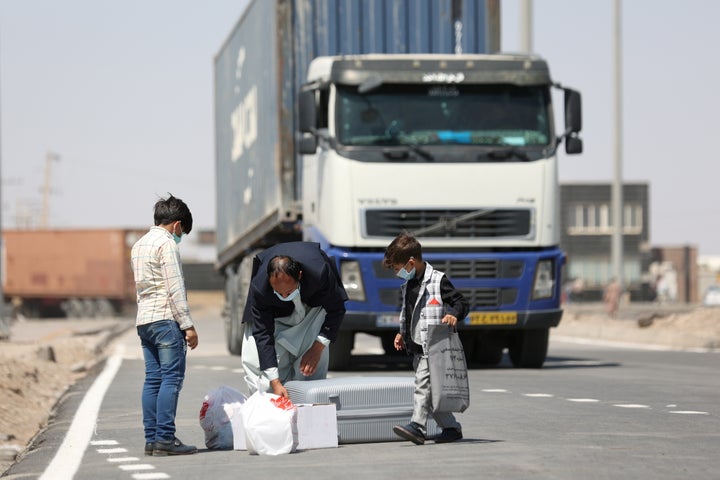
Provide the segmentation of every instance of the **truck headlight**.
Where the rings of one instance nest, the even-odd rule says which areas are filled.
[[[553,297],[553,290],[555,282],[554,273],[554,262],[550,259],[545,260],[540,260],[537,264],[533,286],[532,299],[535,300]]]
[[[366,301],[359,261],[341,261],[340,270],[341,280],[350,300],[357,301]]]

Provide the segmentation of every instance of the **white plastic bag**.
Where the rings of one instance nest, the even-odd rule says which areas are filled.
[[[270,393],[255,391],[242,406],[242,421],[245,433],[247,451],[251,454],[268,455],[278,455],[292,453],[296,447],[293,431],[293,426],[295,422],[296,408],[290,404],[285,403],[284,408],[277,406],[273,401],[277,402],[283,397]]]
[[[245,395],[238,391],[228,386],[222,386],[206,394],[199,415],[200,426],[202,427],[205,433],[205,444],[208,449],[213,449],[224,450],[233,449],[233,432],[230,420],[233,416],[236,410],[240,408],[246,401]]]

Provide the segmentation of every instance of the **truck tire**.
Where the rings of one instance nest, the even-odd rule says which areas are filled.
[[[496,366],[502,359],[506,341],[505,335],[497,332],[485,332],[478,335],[473,354],[469,359],[474,363],[484,366]]]
[[[330,344],[329,357],[329,370],[340,371],[347,370],[350,364],[351,352],[354,346],[354,332],[340,331],[335,341]]]
[[[516,332],[511,340],[508,348],[511,361],[515,368],[542,368],[547,355],[549,335],[549,328],[543,329],[533,329]]]
[[[261,250],[255,250],[244,256],[241,261],[236,274],[231,273],[227,275],[229,285],[226,293],[231,294],[226,319],[226,332],[228,343],[228,349],[232,355],[241,355],[244,335],[244,326],[242,319],[251,280],[253,261],[255,257]]]
[[[241,321],[241,317],[239,308],[238,275],[228,268],[226,274],[226,304],[224,313],[225,321],[225,331],[227,346],[229,353],[233,355],[241,355],[243,335],[243,327]]]

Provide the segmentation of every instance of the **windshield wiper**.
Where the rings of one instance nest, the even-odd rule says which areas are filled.
[[[504,148],[496,149],[481,153],[478,157],[488,157],[492,159],[499,160],[506,160],[510,159],[514,157],[528,162],[530,158],[526,152],[513,146],[513,147]]]
[[[409,158],[409,152],[411,151],[430,162],[435,160],[434,156],[429,152],[416,144],[404,143],[393,146],[398,148],[387,148],[383,150],[383,154],[388,158],[396,160],[403,160]]]

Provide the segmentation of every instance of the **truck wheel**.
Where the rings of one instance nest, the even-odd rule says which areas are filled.
[[[228,285],[227,292],[230,296],[226,321],[226,334],[228,341],[228,349],[232,355],[241,355],[244,335],[244,326],[242,319],[251,280],[253,261],[255,257],[261,250],[255,250],[244,256],[241,261],[236,274],[232,274],[232,269],[228,269]]]
[[[231,269],[226,270],[226,302],[224,314],[225,320],[225,332],[228,351],[233,355],[240,355],[242,348],[243,332],[238,305],[238,295],[237,274],[233,273]]]
[[[473,331],[460,331],[459,334],[465,356],[468,361],[474,358],[477,342],[478,344],[478,333]]]
[[[513,365],[516,368],[542,368],[544,362],[547,354],[549,335],[549,328],[544,329],[534,329],[516,332],[509,345],[509,355]]]
[[[351,357],[351,352],[354,346],[354,332],[347,332],[341,331],[334,342],[330,344],[329,359],[329,370],[340,371],[348,369]]]
[[[479,334],[475,345],[475,349],[471,358],[474,363],[486,366],[495,366],[501,362],[505,345],[505,336],[494,332],[488,332],[483,334]]]

